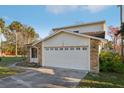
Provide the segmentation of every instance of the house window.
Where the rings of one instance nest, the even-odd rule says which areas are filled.
[[[70,50],[74,50],[74,48],[70,48]]]
[[[65,48],[65,50],[68,50],[68,48]]]
[[[72,32],[79,33],[79,31],[77,30]]]
[[[80,50],[80,48],[76,48],[76,50]]]
[[[32,53],[31,57],[33,58],[37,58],[37,48],[31,48],[31,53]]]

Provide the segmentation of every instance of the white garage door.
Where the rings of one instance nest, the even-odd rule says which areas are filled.
[[[44,50],[44,59],[43,66],[59,67],[63,68],[76,69],[85,70],[89,70],[89,60],[88,47],[45,47]]]

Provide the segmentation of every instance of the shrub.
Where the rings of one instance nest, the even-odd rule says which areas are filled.
[[[121,57],[118,53],[114,53],[106,51],[102,51],[100,55],[100,70],[104,72],[113,72],[124,73],[124,64],[122,62]]]
[[[123,73],[124,73],[124,64],[123,63],[119,63],[115,62],[113,68],[114,72]]]
[[[38,68],[42,66],[38,65],[40,64],[34,63],[22,62],[16,64],[17,66],[30,67]]]

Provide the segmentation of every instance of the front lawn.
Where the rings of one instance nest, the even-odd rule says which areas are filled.
[[[18,73],[24,72],[24,70],[15,68],[10,68],[4,67],[0,67],[0,78],[4,78],[9,76],[14,75]]]
[[[3,66],[5,67],[8,66],[17,62],[19,62],[23,60],[23,57],[2,57],[2,61],[0,63],[0,67],[4,67]]]
[[[81,81],[78,87],[87,88],[124,88],[124,74],[109,72],[99,72],[101,73],[97,74],[88,73],[84,79],[82,80]]]
[[[17,62],[19,62],[23,60],[23,58],[21,57],[2,57],[2,59],[0,63],[0,78],[8,77],[9,76],[14,75],[18,73],[24,72],[24,70],[16,68],[11,68],[7,67]]]

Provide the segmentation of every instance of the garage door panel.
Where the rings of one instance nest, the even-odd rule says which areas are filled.
[[[62,49],[64,50],[60,50],[58,47],[58,50],[53,49],[53,50],[48,49],[50,50],[43,49],[45,50],[44,53],[44,61],[43,65],[46,66],[58,67],[67,68],[73,69],[88,70],[89,68],[89,59],[88,54],[89,56],[88,51],[88,47],[87,50],[83,50],[81,47],[80,50],[76,50],[76,47],[75,50],[70,50],[70,48],[67,49],[69,50],[65,50],[65,48]]]

